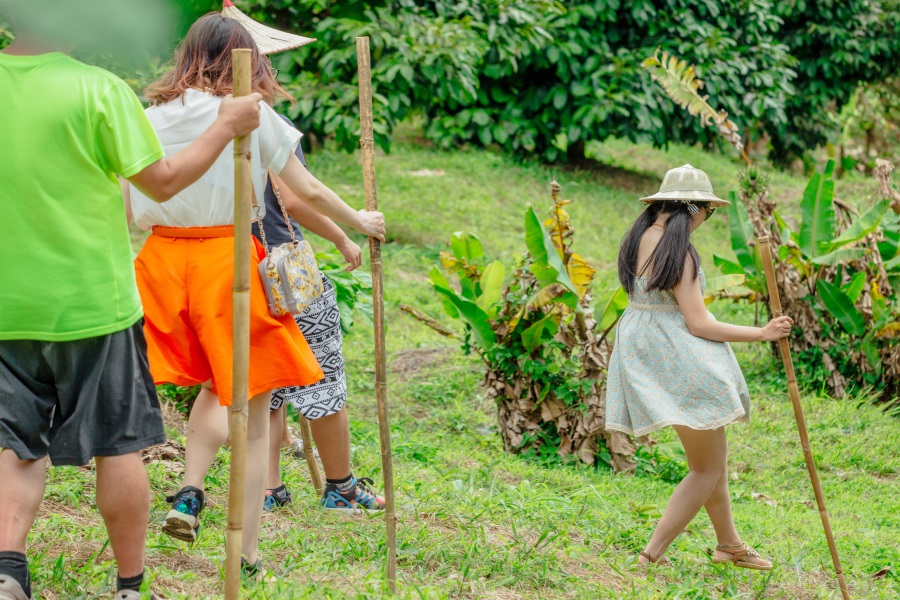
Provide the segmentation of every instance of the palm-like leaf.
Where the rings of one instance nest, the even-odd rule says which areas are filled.
[[[704,84],[697,77],[693,66],[664,51],[657,50],[653,56],[647,58],[641,64],[662,87],[670,98],[683,109],[687,110],[691,115],[700,117],[702,126],[715,125],[718,132],[746,158],[737,125],[729,119],[725,110],[716,110],[707,102],[708,96],[700,94]]]

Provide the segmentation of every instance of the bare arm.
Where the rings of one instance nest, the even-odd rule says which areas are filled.
[[[383,213],[363,210],[356,211],[348,205],[329,188],[318,180],[306,169],[295,155],[291,155],[284,169],[278,175],[287,188],[300,200],[317,212],[335,221],[351,226],[361,233],[385,241],[385,227]],[[288,201],[285,197],[285,203],[289,211],[302,210],[302,206],[288,207]]]
[[[126,179],[119,177],[119,181],[123,196],[124,204],[126,215],[126,222],[129,226],[133,220],[133,214],[130,196],[130,187],[129,183]]]
[[[274,182],[278,187],[281,198],[290,216],[306,229],[333,243],[348,263],[347,271],[352,271],[361,265],[362,259],[360,247],[348,237],[345,232],[330,219],[319,213],[307,205],[287,188],[279,178],[274,177]]]
[[[685,264],[684,273],[680,282],[673,290],[689,331],[692,335],[713,341],[732,342],[773,341],[787,336],[790,332],[793,321],[786,315],[772,320],[763,328],[734,325],[717,321],[710,316],[706,308],[698,279],[693,279],[693,264],[688,257]]]
[[[130,178],[128,180],[149,197],[159,202],[165,202],[182,190],[197,181],[211,166],[235,137],[249,134],[259,126],[259,103],[262,98],[260,94],[255,93],[248,96],[238,98],[226,97],[222,102],[217,120],[200,136],[191,145],[174,155],[160,160]]]

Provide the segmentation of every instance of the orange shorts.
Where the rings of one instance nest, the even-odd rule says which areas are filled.
[[[151,373],[157,384],[196,385],[209,380],[222,405],[231,405],[232,383],[233,227],[177,228],[155,227],[136,260],[136,275],[145,315],[144,329],[147,340]],[[257,265],[266,254],[254,237],[251,249],[249,393],[251,397],[266,391],[289,386],[304,386],[320,381],[325,375],[291,315],[273,318],[267,308],[264,289],[257,273]]]

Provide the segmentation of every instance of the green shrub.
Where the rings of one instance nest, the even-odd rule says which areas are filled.
[[[372,40],[376,130],[379,145],[388,149],[393,127],[414,111],[425,116],[427,138],[444,148],[464,144],[490,146],[551,161],[583,159],[585,142],[613,136],[649,140],[661,146],[675,140],[716,144],[715,134],[694,120],[685,118],[659,94],[639,65],[658,48],[674,52],[697,65],[709,95],[730,114],[741,117],[744,137],[773,136],[774,157],[784,163],[835,136],[837,128],[827,119],[825,107],[846,102],[859,82],[880,81],[900,70],[900,36],[893,34],[900,8],[890,0],[873,3],[856,0],[824,12],[812,3],[775,3],[769,0],[728,0],[724,2],[585,0],[563,3],[546,0],[426,1],[244,0],[237,3],[256,18],[318,38],[319,42],[274,59],[282,80],[301,101],[287,112],[315,137],[333,136],[347,150],[356,148],[358,136],[354,37],[368,34]]]

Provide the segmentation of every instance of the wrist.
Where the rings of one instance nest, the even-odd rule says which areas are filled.
[[[364,224],[365,226],[363,215],[363,210],[358,210],[356,214],[355,222],[353,226],[359,232],[364,234],[366,233]]]

